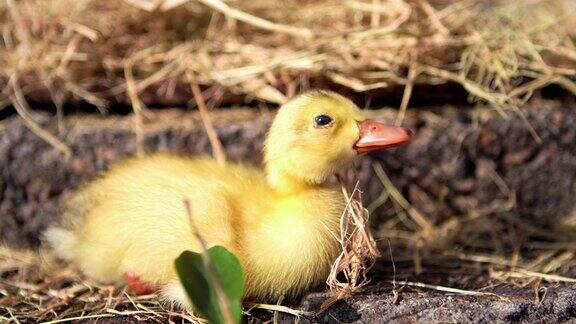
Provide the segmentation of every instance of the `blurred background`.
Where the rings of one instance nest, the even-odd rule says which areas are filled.
[[[40,233],[57,219],[60,204],[80,186],[120,158],[160,151],[186,155],[213,153],[197,105],[206,106],[228,158],[260,164],[262,143],[275,109],[290,98],[309,89],[330,89],[349,97],[374,116],[415,129],[415,140],[408,146],[370,156],[357,165],[354,175],[360,179],[365,207],[371,212],[371,226],[383,253],[372,274],[376,300],[387,300],[383,305],[359,296],[345,304],[352,309],[372,309],[372,316],[358,311],[355,320],[391,320],[373,315],[403,312],[390,303],[390,280],[399,279],[473,292],[482,307],[458,312],[457,306],[438,318],[426,317],[418,300],[433,304],[445,297],[409,290],[404,313],[431,320],[532,320],[543,314],[555,322],[576,315],[576,102],[576,2],[568,0],[455,0],[301,0],[275,1],[167,0],[2,0],[0,8],[0,316],[22,320],[55,319],[78,314],[102,314],[106,286],[69,292],[86,280],[73,271],[54,275],[55,262],[39,255]],[[92,300],[63,305],[63,295],[45,292],[47,288],[74,296],[92,296]],[[495,305],[484,293],[512,296],[512,302]],[[133,307],[125,300],[116,304],[123,312]]]

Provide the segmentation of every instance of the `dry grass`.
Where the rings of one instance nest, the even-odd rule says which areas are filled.
[[[202,96],[215,107],[225,94],[237,94],[244,98],[283,103],[313,80],[332,83],[360,92],[392,87],[405,87],[398,124],[409,105],[413,87],[419,84],[458,83],[468,91],[471,99],[487,102],[504,115],[508,111],[523,114],[519,108],[538,89],[553,83],[575,94],[576,22],[571,18],[576,12],[576,5],[570,0],[491,1],[473,0],[448,1],[436,0],[397,0],[249,1],[225,3],[220,0],[130,0],[107,2],[91,0],[10,0],[0,4],[0,81],[7,85],[0,91],[0,110],[11,104],[35,132],[68,156],[70,151],[57,135],[38,130],[32,117],[24,111],[18,92],[25,98],[49,100],[55,104],[58,121],[62,119],[65,102],[82,100],[95,106],[104,114],[111,102],[119,101],[133,104],[135,133],[140,138],[144,110],[143,97],[156,102],[165,102],[179,96],[180,103],[190,97],[190,77],[205,90]]]
[[[381,269],[385,263],[379,262],[379,281],[392,283],[393,301],[398,298],[397,287],[438,291],[443,293],[495,297],[506,300],[507,294],[490,292],[490,287],[507,286],[518,286],[535,292],[535,298],[543,298],[548,286],[558,283],[572,285],[576,284],[576,278],[572,277],[576,268],[576,242],[572,228],[554,229],[536,228],[508,214],[510,203],[488,206],[485,210],[472,212],[468,217],[451,219],[437,225],[409,204],[399,191],[393,186],[382,169],[378,168],[376,172],[384,184],[382,203],[392,203],[394,216],[378,230],[392,246],[382,245],[381,251],[389,250],[394,274],[381,276],[390,272],[391,268]],[[153,322],[184,321],[199,322],[190,314],[176,310],[159,302],[158,295],[132,296],[123,288],[97,284],[84,277],[74,267],[59,262],[47,251],[34,252],[18,251],[0,248],[0,319],[9,322],[66,322],[91,319],[146,320]],[[361,193],[357,186],[343,190],[349,203],[341,221],[341,234],[342,254],[335,263],[327,283],[332,293],[322,306],[327,307],[337,300],[371,288],[371,277],[367,274],[379,253],[367,227],[368,213],[359,201]],[[314,312],[277,305],[253,304],[244,306],[248,315],[255,308],[301,316],[315,316]],[[442,273],[440,280],[428,274]],[[400,263],[396,267],[394,260]]]
[[[331,292],[331,297],[324,302],[321,308],[325,309],[341,298],[351,295],[359,291],[370,282],[367,275],[377,259],[380,255],[369,228],[369,214],[361,202],[362,200],[358,180],[350,192],[342,180],[340,180],[343,194],[346,199],[346,207],[340,219],[340,234],[336,235],[341,247],[342,251],[333,264],[328,278],[326,282]]]
[[[39,88],[48,89],[55,102],[61,102],[73,97],[84,99],[104,110],[108,99],[126,94],[131,89],[124,71],[127,65],[131,66],[137,94],[147,89],[162,97],[170,97],[178,84],[186,85],[186,71],[195,73],[199,84],[274,102],[282,102],[313,77],[324,76],[337,83],[360,92],[374,89],[423,83],[457,82],[463,85],[473,97],[489,102],[499,109],[518,105],[540,87],[555,83],[576,94],[574,81],[576,54],[574,43],[576,6],[570,0],[490,1],[469,0],[453,1],[419,1],[385,0],[375,2],[355,0],[291,1],[256,1],[224,3],[218,0],[178,1],[151,1],[139,0],[106,2],[87,0],[19,1],[11,0],[0,6],[2,41],[4,45],[0,52],[0,78],[7,80],[16,74],[26,95]],[[8,103],[11,89],[3,89],[0,102]]]
[[[82,320],[109,319],[115,322],[123,320],[132,322],[144,320],[150,322],[164,323],[168,321],[200,323],[199,319],[190,314],[161,303],[157,295],[132,296],[125,288],[98,284],[81,275],[76,268],[58,261],[47,251],[36,252],[18,251],[0,248],[0,321],[10,323],[45,323],[76,322]],[[426,264],[423,269],[430,272],[442,271],[442,278],[458,278],[458,276],[468,276],[467,269],[480,267],[481,271],[488,273],[480,285],[462,281],[440,284],[430,283],[430,278],[422,280],[414,280],[414,266],[398,266],[398,274],[386,280],[395,287],[410,287],[421,290],[432,290],[444,293],[494,297],[505,300],[507,295],[490,292],[490,287],[513,285],[544,292],[551,284],[561,283],[574,285],[576,279],[557,274],[566,266],[576,267],[573,260],[575,245],[570,252],[564,251],[560,248],[548,249],[534,259],[514,262],[494,254],[477,254],[463,253],[453,249],[448,249],[441,253],[429,253],[424,258]],[[278,312],[307,317],[314,316],[318,313],[278,305],[256,304],[246,304],[245,309],[247,316],[256,308],[274,312]],[[338,297],[349,297],[350,284],[341,283],[341,289],[328,300],[331,304]],[[398,262],[406,264],[402,249],[398,245],[393,250]],[[447,271],[445,267],[435,267],[432,262],[459,266]],[[487,292],[480,287],[488,287]],[[397,294],[395,289],[389,294]],[[399,240],[392,236],[391,241]],[[362,288],[370,290],[369,285]]]
[[[384,189],[378,204],[387,206],[388,221],[380,224],[377,230],[382,251],[387,248],[385,241],[393,243],[392,248],[395,257],[411,261],[412,265],[398,276],[405,278],[421,274],[427,270],[422,263],[446,263],[450,264],[473,263],[489,272],[485,281],[500,284],[507,283],[517,286],[540,285],[541,282],[575,284],[576,280],[574,276],[576,268],[576,239],[574,235],[575,227],[569,224],[561,224],[554,228],[539,227],[513,214],[515,198],[514,193],[509,191],[509,198],[506,202],[496,201],[478,210],[471,210],[467,216],[449,218],[443,221],[436,223],[414,208],[393,185],[380,165],[376,165],[375,170],[383,185]],[[465,280],[457,280],[459,286],[469,285]]]
[[[112,318],[118,320],[122,319],[145,320],[149,322],[165,323],[167,319],[177,323],[184,320],[188,322],[199,323],[198,319],[189,314],[160,303],[157,295],[132,296],[123,288],[97,284],[80,275],[77,269],[56,260],[52,254],[47,251],[38,252],[16,251],[0,246],[0,322],[7,323],[37,323],[42,322],[49,323],[76,322],[80,320],[88,320]]]

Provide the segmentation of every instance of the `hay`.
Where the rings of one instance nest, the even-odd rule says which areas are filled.
[[[107,285],[98,284],[80,275],[78,270],[55,259],[53,255],[47,251],[36,252],[11,250],[0,246],[0,321],[8,323],[36,323],[41,322],[50,323],[77,322],[82,320],[112,318],[118,320],[129,317],[136,320],[143,320],[153,323],[164,323],[167,319],[173,321],[180,321],[184,319],[193,323],[200,323],[198,319],[185,312],[174,310],[171,305],[162,304],[159,297],[155,295],[132,296],[125,289]]]
[[[378,250],[369,228],[369,212],[364,207],[361,202],[362,200],[361,193],[358,187],[359,183],[357,180],[352,190],[347,189],[345,182],[339,177],[343,194],[346,200],[346,207],[340,219],[340,233],[335,235],[341,247],[341,252],[334,262],[326,282],[331,292],[331,296],[323,304],[321,308],[325,309],[338,300],[351,295],[359,291],[370,282],[367,276],[368,272],[372,267],[380,254]],[[341,275],[343,279],[339,278]]]
[[[516,198],[514,193],[508,190],[509,198],[506,202],[496,201],[480,209],[472,210],[466,217],[453,217],[439,223],[434,223],[408,203],[388,178],[379,163],[375,168],[376,174],[381,180],[384,189],[377,206],[388,206],[385,218],[390,220],[380,225],[376,231],[380,242],[385,240],[390,244],[395,256],[405,260],[410,260],[413,264],[403,276],[420,275],[423,271],[423,260],[442,263],[471,262],[487,268],[489,281],[498,284],[510,283],[522,287],[538,284],[542,281],[550,283],[576,283],[574,276],[576,248],[576,240],[573,226],[563,224],[553,228],[537,227],[528,220],[520,218],[513,214]],[[464,279],[457,283],[462,286],[469,284]],[[387,245],[381,244],[379,249],[384,250]]]
[[[176,85],[187,85],[185,71],[192,71],[200,85],[267,101],[281,103],[312,78],[322,77],[359,92],[395,86],[456,82],[466,88],[472,98],[488,102],[498,109],[520,106],[534,91],[550,84],[556,84],[576,94],[575,73],[576,49],[574,42],[576,23],[571,17],[576,13],[573,1],[493,1],[463,0],[458,2],[385,0],[373,2],[356,0],[292,1],[251,1],[226,4],[218,0],[180,1],[149,1],[139,0],[108,2],[90,0],[10,1],[0,7],[0,25],[3,47],[0,51],[0,79],[7,80],[17,73],[25,95],[46,88],[55,103],[73,98],[82,99],[104,110],[108,102],[125,94],[129,89],[128,76],[123,73],[127,65],[131,65],[137,95],[147,89],[162,97],[171,97]],[[7,92],[3,91],[0,103],[10,103]]]
[[[227,4],[219,0],[128,0],[103,3],[95,0],[77,0],[21,1],[10,0],[0,5],[0,82],[7,84],[0,93],[0,110],[8,106],[23,107],[14,98],[16,86],[25,98],[48,98],[56,107],[57,118],[61,121],[64,114],[64,103],[81,100],[95,106],[104,114],[111,102],[132,103],[135,114],[135,132],[140,139],[144,94],[154,103],[169,101],[180,92],[180,105],[190,98],[188,83],[191,74],[198,84],[207,90],[203,97],[217,106],[224,94],[236,94],[248,100],[255,99],[281,104],[315,79],[358,92],[374,91],[394,87],[405,87],[397,123],[401,122],[410,101],[413,87],[421,84],[457,83],[469,92],[470,100],[487,102],[502,114],[510,111],[522,115],[520,108],[536,91],[551,84],[555,84],[576,95],[575,73],[576,49],[574,44],[576,22],[569,18],[576,14],[576,5],[571,0],[496,1],[464,0],[458,2],[421,0],[417,1],[392,0],[369,2],[357,0],[291,1],[252,1]],[[38,131],[32,122],[28,125],[67,156],[69,152],[57,135]],[[30,121],[21,108],[16,110],[18,114]]]

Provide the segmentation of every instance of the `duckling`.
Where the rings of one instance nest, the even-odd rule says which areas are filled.
[[[239,259],[246,275],[247,285],[245,296],[255,300],[277,300],[280,296],[295,297],[325,280],[340,249],[335,234],[339,232],[339,221],[346,203],[339,187],[328,184],[328,179],[337,171],[348,166],[361,154],[403,144],[411,138],[411,131],[367,119],[359,108],[349,100],[333,92],[313,91],[297,97],[280,108],[267,135],[264,148],[265,171],[242,164],[229,163],[224,166],[209,158],[187,158],[160,154],[126,161],[114,166],[105,174],[87,185],[69,201],[63,224],[49,229],[46,234],[47,239],[61,257],[76,262],[84,273],[100,281],[116,283],[124,281],[138,294],[160,289],[164,298],[186,307],[190,305],[175,273],[174,260],[184,250],[200,251],[199,243],[192,234],[183,199],[189,199],[196,226],[209,246],[221,245],[233,252]]]

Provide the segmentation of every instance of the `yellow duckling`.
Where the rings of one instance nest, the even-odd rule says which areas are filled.
[[[222,245],[234,253],[242,264],[247,280],[246,296],[258,300],[274,300],[281,296],[294,297],[326,279],[332,263],[339,253],[339,245],[334,236],[339,230],[339,220],[346,204],[340,188],[326,184],[328,178],[336,171],[349,165],[361,153],[399,145],[408,141],[411,133],[407,130],[366,119],[360,109],[347,99],[332,92],[314,91],[298,97],[281,107],[269,131],[264,150],[265,172],[249,166],[230,163],[223,166],[208,158],[186,158],[164,155],[129,160],[114,167],[105,175],[89,184],[71,200],[62,227],[52,227],[46,234],[48,240],[61,257],[75,261],[87,275],[104,282],[119,282],[123,280],[134,290],[141,293],[158,288],[167,299],[188,306],[187,298],[177,279],[173,262],[183,250],[199,251],[199,244],[191,232],[183,201],[187,197],[191,202],[195,224],[209,246]]]

